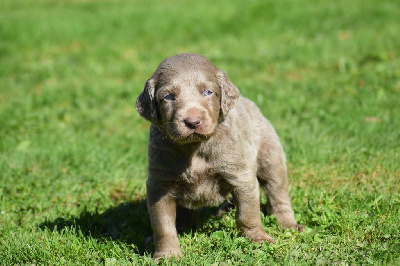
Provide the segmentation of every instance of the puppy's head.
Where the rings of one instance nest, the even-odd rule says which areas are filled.
[[[140,115],[151,122],[158,128],[176,142],[181,143],[187,143],[200,141],[204,140],[213,135],[218,123],[222,122],[236,103],[240,95],[238,90],[227,77],[224,71],[218,69],[209,61],[204,56],[193,54],[180,54],[175,56],[168,58],[162,62],[152,76],[146,83],[143,91],[138,97],[136,103],[136,108]]]

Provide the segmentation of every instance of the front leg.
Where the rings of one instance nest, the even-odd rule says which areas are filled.
[[[175,224],[176,220],[176,199],[164,190],[158,189],[158,186],[152,186],[149,180],[147,182],[147,201],[150,218],[154,236],[155,252],[153,258],[156,260],[163,257],[169,258],[174,257],[182,257]]]
[[[235,186],[232,192],[237,209],[236,216],[236,225],[238,229],[242,232],[244,236],[252,240],[252,241],[260,243],[265,240],[274,243],[276,241],[263,230],[261,223],[260,211],[259,190],[258,183],[256,179],[252,180],[254,181],[244,183],[242,182],[239,186]]]

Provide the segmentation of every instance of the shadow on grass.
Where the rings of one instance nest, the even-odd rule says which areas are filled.
[[[136,246],[140,255],[144,255],[147,252],[154,252],[154,244],[152,241],[152,229],[145,199],[123,203],[115,207],[109,209],[102,213],[95,211],[91,211],[83,210],[78,217],[66,218],[58,218],[52,221],[47,221],[39,225],[39,228],[61,231],[67,228],[72,228],[78,234],[98,239],[111,240],[117,240],[128,244],[132,244]],[[218,208],[203,208],[197,211],[195,226],[177,225],[179,233],[193,233],[201,229],[204,224],[212,217],[216,218]]]
[[[61,231],[66,227],[73,228],[77,233],[81,233],[86,237],[90,237],[98,239],[111,240],[117,240],[129,244],[133,244],[137,247],[140,254],[142,255],[146,252],[152,252],[154,248],[145,246],[145,239],[153,234],[151,227],[145,199],[124,203],[109,209],[102,213],[95,211],[91,211],[83,210],[78,217],[66,218],[58,218],[53,221],[47,221],[39,225],[39,228]]]

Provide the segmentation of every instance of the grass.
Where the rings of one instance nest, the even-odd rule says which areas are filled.
[[[145,238],[152,234],[145,202],[145,190],[148,123],[139,117],[134,108],[134,100],[156,67],[165,57],[184,52],[201,53],[227,72],[244,96],[254,100],[276,128],[286,151],[293,206],[299,222],[307,227],[304,233],[279,229],[275,217],[262,216],[263,226],[277,240],[276,244],[257,245],[237,235],[233,212],[221,219],[213,218],[210,208],[203,210],[200,226],[193,232],[179,235],[184,257],[178,263],[183,265],[200,264],[400,264],[400,168],[400,73],[399,2],[387,0],[321,1],[311,0],[255,1],[172,1],[80,0],[60,1],[2,0],[0,8],[0,264],[154,264],[150,257],[155,248],[144,244]]]

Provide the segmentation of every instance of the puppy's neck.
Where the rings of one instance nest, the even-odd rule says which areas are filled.
[[[183,144],[175,143],[175,148],[179,150],[182,154],[186,156],[191,157],[198,151],[202,143],[201,141],[197,142]]]

